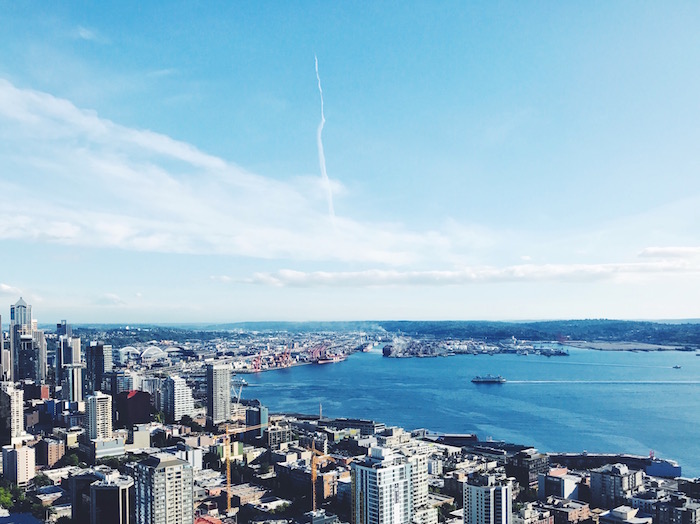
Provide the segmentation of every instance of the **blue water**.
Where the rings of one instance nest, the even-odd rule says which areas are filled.
[[[439,432],[476,433],[480,439],[491,438],[531,445],[543,451],[625,452],[646,455],[653,449],[658,457],[676,459],[683,468],[684,476],[700,476],[700,359],[692,352],[603,352],[570,348],[570,357],[558,357],[503,355],[461,355],[443,358],[384,359],[379,350],[351,355],[344,363],[302,366],[245,376],[254,387],[246,388],[244,398],[258,398],[273,411],[317,413],[321,402],[324,415],[368,418],[409,429],[424,428]],[[488,373],[504,375],[509,381],[502,385],[472,384],[472,377]]]

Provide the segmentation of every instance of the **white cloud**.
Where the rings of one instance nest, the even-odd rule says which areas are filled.
[[[378,269],[350,272],[329,272],[323,271],[305,272],[286,269],[271,273],[255,273],[247,282],[257,284],[281,287],[351,286],[355,287],[370,286],[463,285],[481,283],[515,282],[568,281],[597,281],[634,275],[669,273],[700,273],[700,266],[687,264],[680,262],[656,262],[648,263],[572,264],[549,264],[539,265],[527,264],[502,267],[478,267],[453,270],[407,271]]]
[[[211,280],[223,283],[229,283],[233,280],[231,276],[225,275],[213,275],[209,277]]]
[[[341,216],[331,223],[320,180],[302,176],[281,181],[252,174],[223,159],[208,154],[191,145],[151,131],[127,128],[51,95],[17,87],[0,78],[0,165],[14,177],[0,181],[0,188],[8,203],[0,208],[0,239],[17,238],[75,245],[176,253],[219,254],[253,257],[360,262],[401,265],[451,251],[451,242],[447,235],[436,231],[412,232],[397,224],[366,223]],[[332,181],[334,193],[341,193],[339,181]]]
[[[20,296],[22,293],[20,289],[9,285],[4,283],[0,283],[0,295]]]
[[[121,306],[126,305],[126,302],[117,295],[113,293],[105,293],[94,299],[93,303],[94,305],[103,306]]]
[[[77,26],[73,33],[74,38],[92,42],[101,43],[107,43],[107,39],[94,29],[87,28],[83,26]]]
[[[694,258],[700,256],[700,246],[676,246],[674,247],[649,247],[644,249],[639,255],[643,257],[658,258]]]

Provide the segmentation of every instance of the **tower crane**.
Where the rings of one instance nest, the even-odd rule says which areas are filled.
[[[224,438],[224,452],[226,464],[227,504],[227,514],[231,514],[231,466],[230,462],[231,442],[230,438],[232,435],[236,435],[250,431],[264,428],[269,426],[269,421],[261,424],[251,426],[237,427],[232,428],[227,424],[225,433],[217,435],[213,438]]]

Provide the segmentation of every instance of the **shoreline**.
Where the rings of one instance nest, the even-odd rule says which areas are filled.
[[[560,345],[568,346],[580,349],[586,349],[598,351],[618,351],[641,352],[671,351],[690,352],[698,351],[698,348],[693,348],[688,346],[657,344],[638,342],[628,342],[624,341],[616,342],[608,342],[568,341],[565,343],[560,343]]]

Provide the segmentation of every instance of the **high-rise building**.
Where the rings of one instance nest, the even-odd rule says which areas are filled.
[[[18,445],[7,445],[2,447],[3,469],[3,477],[7,480],[16,484],[20,487],[25,487],[35,475],[35,452],[34,448],[17,444]]]
[[[61,322],[57,324],[56,332],[57,336],[65,335],[68,336],[72,336],[72,328],[70,324],[68,324],[66,320],[62,320]]]
[[[187,462],[167,453],[157,453],[136,464],[135,469],[136,491],[136,524],[193,524],[194,519],[193,502],[193,483],[192,466]]]
[[[428,455],[421,453],[407,454],[407,460],[411,466],[412,502],[412,511],[414,524],[438,524],[438,510],[429,503],[428,497],[429,493],[428,474]]]
[[[90,485],[90,524],[133,524],[135,516],[135,495],[134,480],[127,476],[120,476],[96,481]]]
[[[112,397],[101,392],[95,392],[95,394],[88,397],[86,403],[86,418],[88,439],[112,439]]]
[[[191,416],[194,410],[194,402],[191,390],[184,379],[176,375],[171,375],[164,381],[163,394],[163,410],[168,421],[178,421],[186,414]]]
[[[130,370],[116,370],[112,369],[112,371],[105,371],[103,375],[103,390],[114,397],[118,394],[125,391],[129,391],[140,388],[141,375],[134,371]]]
[[[47,364],[46,343],[43,331],[37,329],[37,321],[32,319],[30,306],[21,297],[17,303],[10,306],[10,326],[9,330],[10,340],[9,354],[4,358],[10,362],[3,362],[3,368],[9,370],[9,380],[16,381],[28,379],[41,383],[46,380]]]
[[[371,448],[370,454],[365,460],[352,463],[352,524],[381,524],[385,523],[400,524],[410,524],[412,520],[412,499],[411,464],[403,457],[386,448]]]
[[[77,365],[81,364],[81,338],[69,335],[59,335],[57,342],[55,359],[56,371],[56,383],[61,384],[66,375],[65,367],[72,365]],[[70,325],[67,330],[70,331]]]
[[[23,390],[16,387],[14,383],[10,382],[2,382],[0,385],[0,445],[14,444],[21,441],[24,434],[24,394]]]
[[[228,364],[208,364],[206,369],[207,391],[207,402],[206,409],[208,421],[214,425],[230,420],[231,416],[231,366]]]
[[[62,393],[63,399],[72,402],[81,402],[83,399],[83,383],[82,379],[84,367],[82,364],[67,364],[63,366]]]
[[[7,381],[11,380],[11,371],[12,367],[11,358],[11,352],[9,346],[7,346],[2,328],[2,317],[0,314],[0,381]]]
[[[498,478],[494,475],[474,475],[465,483],[463,496],[464,500],[464,524],[510,524],[512,517],[512,487],[511,482],[505,478]]]
[[[92,342],[86,349],[85,355],[86,359],[87,371],[86,381],[89,394],[95,391],[102,390],[104,375],[113,370],[112,346],[103,344],[102,342]]]

